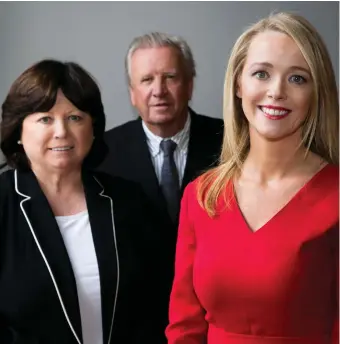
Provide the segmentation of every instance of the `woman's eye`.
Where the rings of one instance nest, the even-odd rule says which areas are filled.
[[[299,75],[294,75],[290,77],[289,80],[289,81],[297,84],[301,84],[306,82],[306,79],[303,77]]]
[[[256,78],[261,79],[267,79],[268,77],[268,76],[267,72],[261,71],[257,71],[259,72],[256,72],[253,74]]]
[[[47,124],[51,122],[52,121],[51,117],[46,116],[41,118],[38,120],[38,121],[44,124]]]
[[[75,115],[70,115],[69,118],[69,120],[77,122],[81,120],[81,116]]]

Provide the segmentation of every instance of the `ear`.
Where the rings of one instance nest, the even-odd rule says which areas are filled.
[[[133,87],[130,84],[129,89],[129,91],[131,104],[135,107],[136,102],[135,97],[135,95]]]
[[[193,79],[191,78],[188,82],[188,86],[187,84],[188,90],[188,100],[191,101],[193,92]]]

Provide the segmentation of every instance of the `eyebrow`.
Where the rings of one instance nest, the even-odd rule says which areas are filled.
[[[67,116],[73,114],[75,114],[80,115],[78,114],[82,114],[86,113],[78,109],[74,109],[72,110],[67,111],[63,114]],[[55,113],[48,111],[47,112],[43,112],[39,113],[42,115],[43,114],[47,115],[46,114],[54,116],[55,114]]]
[[[270,68],[273,68],[273,65],[267,62],[262,62],[258,63],[254,63],[249,67],[252,68],[256,66],[262,66]],[[310,71],[307,69],[303,67],[299,66],[292,66],[288,69],[291,70],[299,70],[303,71],[309,75],[311,75]]]

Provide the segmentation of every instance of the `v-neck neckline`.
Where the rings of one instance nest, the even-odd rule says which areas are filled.
[[[253,235],[257,235],[257,233],[265,231],[267,227],[270,227],[277,219],[281,217],[286,213],[292,208],[296,209],[295,203],[303,197],[306,193],[325,172],[327,172],[331,165],[332,164],[327,164],[317,172],[290,198],[288,202],[284,204],[281,208],[262,225],[258,229],[254,230],[250,227],[238,203],[236,195],[233,189],[233,194],[232,201],[236,210],[237,214],[241,219],[241,221],[244,226],[249,234]]]

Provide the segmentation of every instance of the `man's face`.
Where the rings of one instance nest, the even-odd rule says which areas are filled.
[[[137,110],[139,114],[148,127],[153,131],[163,127],[172,126],[176,123],[178,127],[183,127],[187,117],[188,109],[188,104],[192,96],[193,82],[192,78],[188,78],[185,72],[184,66],[179,52],[174,47],[156,47],[154,48],[142,48],[135,51],[131,57],[130,72],[130,91],[131,103]]]

